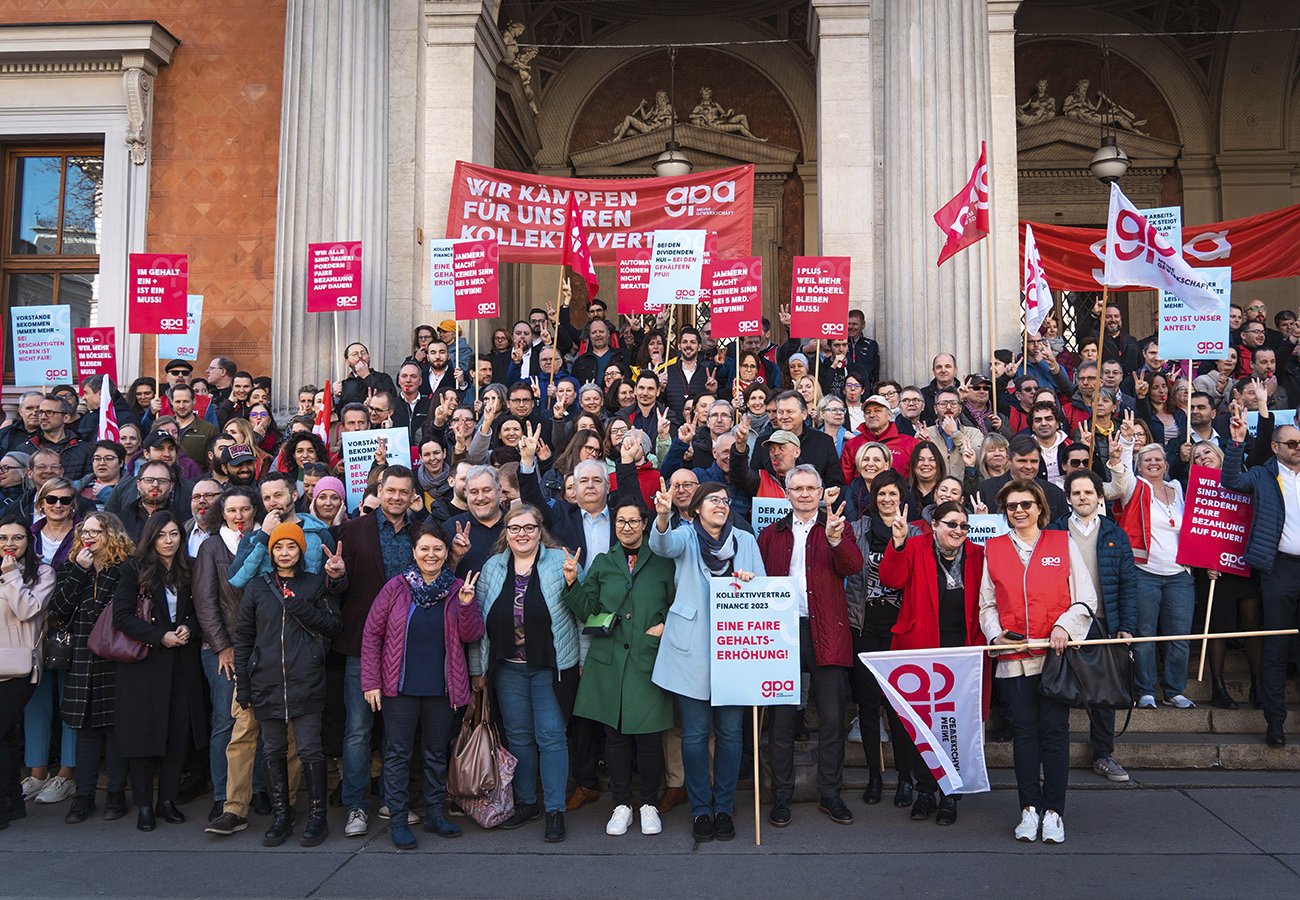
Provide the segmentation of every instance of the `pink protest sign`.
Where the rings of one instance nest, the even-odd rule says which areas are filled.
[[[362,246],[361,242],[327,242],[308,244],[307,293],[307,313],[357,310],[361,308]]]
[[[617,310],[620,314],[628,315],[649,313],[656,314],[664,309],[665,305],[660,303],[648,304],[649,282],[651,263],[651,251],[647,248],[620,251],[617,256],[616,266],[617,276],[616,296]]]
[[[1223,488],[1220,483],[1220,471],[1205,467],[1191,466],[1187,494],[1176,559],[1179,564],[1244,576],[1251,574],[1243,559],[1252,519],[1252,502],[1249,496]]]
[[[74,328],[73,335],[76,364],[80,379],[95,375],[107,375],[116,382],[115,329],[111,327]]]
[[[710,270],[711,335],[717,339],[760,335],[762,314],[762,257],[744,257],[730,260],[715,259]]]
[[[456,320],[468,320],[492,318],[499,316],[498,264],[498,243],[494,240],[457,241],[453,246],[452,269]]]
[[[850,278],[850,257],[796,256],[793,261],[790,336],[802,338],[834,339],[846,337]]]
[[[131,253],[129,257],[128,290],[129,334],[184,334],[187,330],[188,256],[184,254]]]

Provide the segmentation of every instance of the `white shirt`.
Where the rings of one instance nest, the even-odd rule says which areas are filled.
[[[165,592],[170,618],[173,624],[176,624],[178,596],[177,592],[174,588],[168,587]]]
[[[802,522],[797,515],[792,515],[793,547],[790,562],[790,576],[794,581],[799,604],[800,617],[808,617],[807,579],[806,570],[806,548],[808,537],[817,520],[815,513],[807,523]]]
[[[1300,472],[1295,472],[1283,465],[1278,464],[1278,482],[1284,502],[1284,515],[1283,530],[1278,548],[1279,552],[1300,557]]]
[[[1071,513],[1070,522],[1081,533],[1086,536],[1091,535],[1094,530],[1099,527],[1099,514],[1094,514],[1090,519],[1085,520],[1075,513]]]
[[[1184,502],[1181,485],[1177,482],[1165,482],[1166,487],[1172,488],[1173,494],[1172,503],[1167,505],[1158,499],[1153,488],[1149,512],[1151,525],[1147,561],[1137,563],[1137,567],[1154,575],[1177,575],[1187,570],[1176,562],[1179,534],[1183,518]]]
[[[199,548],[206,540],[210,535],[197,526],[189,534],[187,540],[187,554],[190,559],[196,558]]]

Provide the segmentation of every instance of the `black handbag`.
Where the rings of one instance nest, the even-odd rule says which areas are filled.
[[[1071,708],[1131,710],[1134,704],[1134,681],[1132,648],[1126,644],[1107,644],[1076,647],[1072,646],[1059,655],[1049,650],[1045,658],[1040,683],[1040,693]],[[1090,615],[1104,637],[1109,638],[1105,625],[1090,609]]]
[[[72,661],[72,642],[71,633],[67,630],[58,630],[51,632],[47,629],[43,636],[41,647],[43,669],[48,671],[69,669]]]

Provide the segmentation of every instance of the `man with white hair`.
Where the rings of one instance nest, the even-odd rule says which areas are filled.
[[[468,511],[447,519],[444,527],[452,538],[451,557],[458,576],[464,578],[470,571],[481,572],[483,565],[492,554],[501,532],[502,515],[500,479],[496,468],[486,465],[471,466],[465,474],[464,491]]]

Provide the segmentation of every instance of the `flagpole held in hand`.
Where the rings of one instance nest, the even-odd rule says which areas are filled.
[[[755,706],[753,710],[753,759],[755,842],[755,846],[761,846],[760,781],[759,760],[760,755],[759,748],[759,739],[761,707]]]

